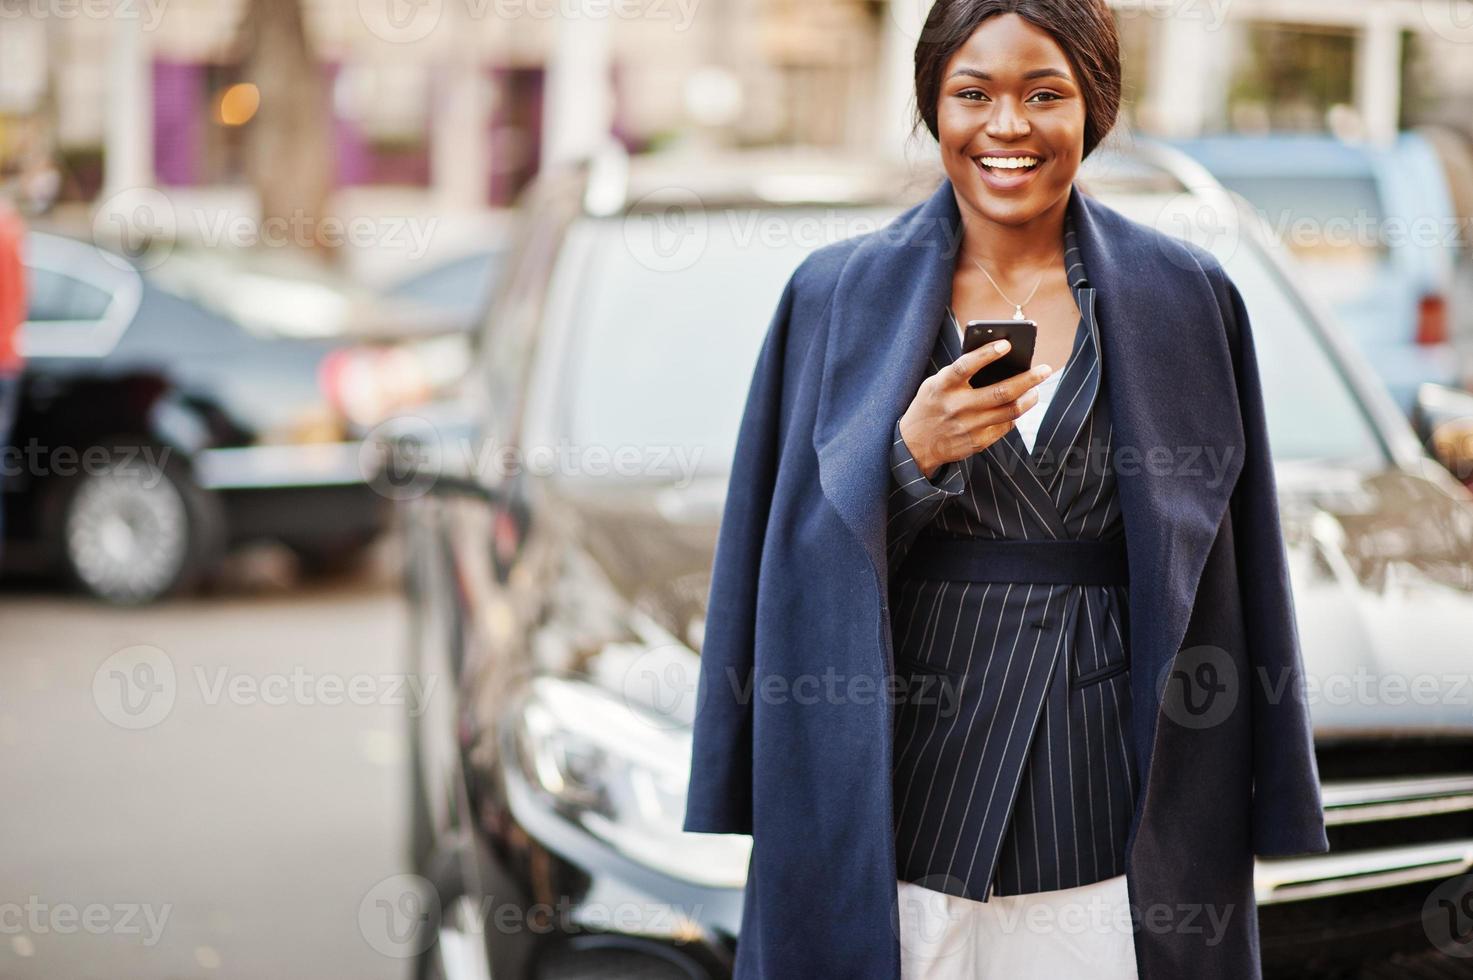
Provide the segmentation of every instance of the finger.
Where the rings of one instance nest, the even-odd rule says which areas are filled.
[[[1016,425],[1012,420],[1005,420],[987,425],[976,431],[974,438],[975,451],[980,451],[1001,439],[1005,437],[1006,433]]]
[[[1015,423],[1015,421],[1037,404],[1039,397],[1037,393],[1030,391],[1017,400],[995,408],[988,408],[967,422],[974,432],[981,433],[995,427],[1002,427],[1004,432]]]
[[[1034,365],[1028,370],[996,384],[979,389],[983,404],[993,407],[998,407],[1015,401],[1045,380],[1052,372],[1052,368],[1047,364]]]
[[[967,383],[977,371],[1003,356],[1011,349],[1010,342],[1004,339],[985,344],[974,350],[961,355],[951,364],[951,374],[957,379]]]
[[[1034,407],[1041,397],[1036,389],[1030,389],[1005,408],[1010,412],[1012,418],[1016,419]]]

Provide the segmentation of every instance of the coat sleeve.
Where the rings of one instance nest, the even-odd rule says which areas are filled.
[[[890,454],[891,486],[888,500],[887,547],[887,563],[892,571],[899,567],[917,533],[932,521],[951,499],[961,494],[966,488],[966,476],[961,461],[950,461],[937,468],[930,479],[926,478],[901,435],[898,418],[893,426]]]
[[[714,555],[697,687],[690,772],[683,829],[690,832],[751,834],[752,828],[753,681],[758,591],[768,519],[777,478],[782,430],[784,359],[795,288],[791,278],[781,297],[753,371],[738,435]]]
[[[1304,688],[1304,672],[1280,516],[1256,351],[1247,311],[1239,290],[1219,267],[1217,271],[1229,301],[1226,308],[1230,337],[1235,337],[1234,366],[1245,441],[1245,461],[1230,502],[1238,566],[1238,578],[1249,651],[1253,753],[1252,840],[1254,855],[1267,857],[1328,851],[1329,847],[1325,829],[1310,715]]]

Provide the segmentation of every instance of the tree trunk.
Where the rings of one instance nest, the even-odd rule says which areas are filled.
[[[330,261],[336,256],[318,231],[332,190],[331,124],[325,81],[308,36],[300,0],[250,0],[242,27],[242,54],[246,80],[258,86],[261,104],[246,133],[246,170],[259,196],[263,226],[262,241],[276,244],[284,241]]]

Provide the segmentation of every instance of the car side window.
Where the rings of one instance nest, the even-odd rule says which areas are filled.
[[[28,272],[28,321],[34,323],[91,321],[103,319],[111,299],[110,294],[98,287],[69,275],[40,267],[29,267]]]
[[[513,444],[520,419],[520,408],[534,345],[543,312],[549,276],[558,252],[563,224],[557,220],[547,220],[533,211],[523,225],[511,264],[488,319],[480,348],[480,391],[475,393],[485,406],[489,432],[504,444]]]
[[[1224,266],[1243,296],[1252,328],[1267,413],[1270,443],[1276,461],[1315,462],[1375,470],[1386,465],[1386,451],[1361,401],[1346,378],[1337,360],[1327,351],[1300,300],[1256,247],[1237,247],[1225,258]]]

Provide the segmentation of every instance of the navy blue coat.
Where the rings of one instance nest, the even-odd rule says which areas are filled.
[[[784,289],[752,376],[717,544],[702,651],[685,830],[753,835],[736,969],[738,977],[900,980],[891,780],[895,676],[887,592],[886,526],[891,430],[920,387],[950,295],[962,226],[953,188],[945,179],[931,196],[884,228],[819,249],[801,264]],[[1126,870],[1141,980],[1242,980],[1260,976],[1252,858],[1328,850],[1255,350],[1242,298],[1214,256],[1107,208],[1075,186],[1068,204],[1091,279],[1098,288],[1103,374],[1117,441],[1115,462],[1129,561],[1132,746],[1142,778],[1128,834]]]

